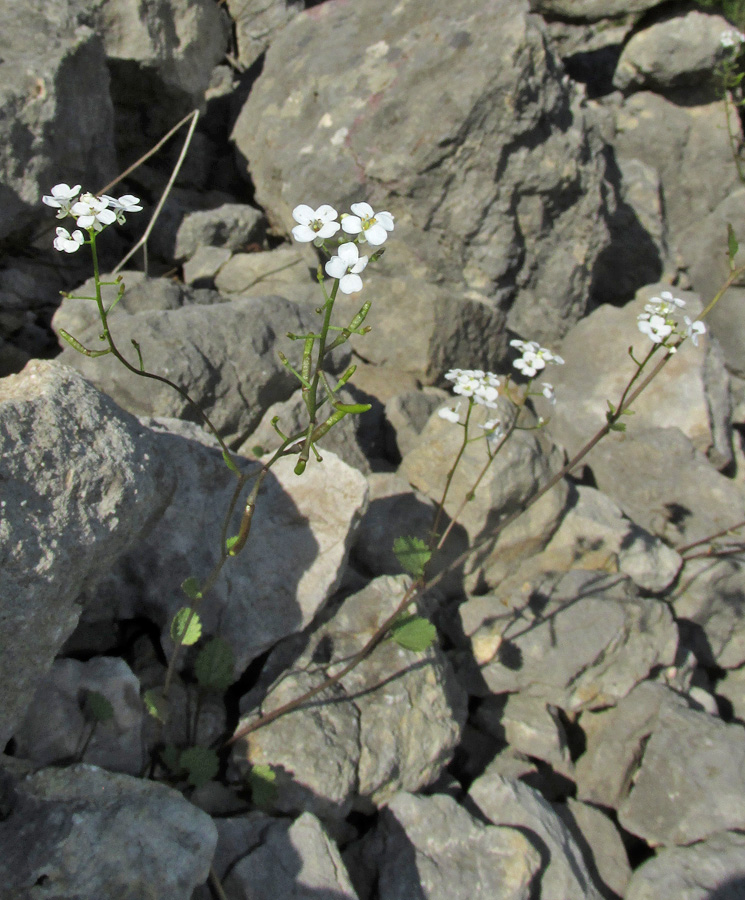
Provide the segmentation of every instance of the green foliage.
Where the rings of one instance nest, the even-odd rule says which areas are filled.
[[[102,694],[96,691],[87,691],[84,698],[83,709],[84,714],[87,719],[98,723],[104,723],[110,721],[114,716],[114,712],[113,707],[109,700]]]
[[[199,684],[203,689],[219,692],[225,691],[234,680],[234,655],[231,647],[226,641],[219,637],[212,637],[200,651],[195,662],[194,672]]]
[[[428,620],[422,617],[411,615],[400,620],[391,628],[391,637],[400,647],[416,652],[422,652],[427,649],[435,642],[437,635],[435,626]]]
[[[149,715],[164,725],[168,717],[168,701],[164,698],[160,689],[148,689],[143,696],[143,701]]]
[[[431,552],[424,540],[410,536],[400,536],[394,540],[393,551],[400,564],[405,571],[417,578],[423,576],[425,567],[431,556]]]
[[[739,249],[739,244],[732,226],[729,222],[727,227],[728,231],[728,254],[730,268],[733,272],[736,267],[735,258]]]
[[[167,744],[160,752],[161,759],[164,764],[172,774],[177,775],[181,774],[183,769],[180,763],[181,750],[174,744]]]
[[[198,580],[195,577],[191,576],[182,581],[181,588],[189,599],[194,600],[201,599],[202,595],[200,589]]]
[[[275,798],[277,793],[276,783],[276,774],[269,765],[254,765],[251,770],[248,777],[253,803],[260,808],[266,808],[271,805]]]
[[[171,624],[170,634],[173,641],[188,646],[195,644],[200,639],[202,630],[201,621],[197,613],[189,607],[182,607],[176,614]]]
[[[186,771],[188,783],[197,788],[202,786],[214,778],[219,769],[219,760],[216,752],[208,748],[195,746],[183,751],[179,758],[180,767]]]
[[[697,0],[697,4],[702,7],[722,14],[731,22],[740,29],[745,29],[745,0]]]

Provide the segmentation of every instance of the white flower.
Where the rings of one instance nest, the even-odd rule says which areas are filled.
[[[519,349],[523,356],[514,361],[513,365],[527,377],[532,378],[545,367],[547,362],[552,362],[560,365],[564,364],[563,358],[553,353],[548,348],[542,347],[535,341],[526,342],[518,339],[511,340],[509,345]]]
[[[486,439],[489,450],[493,452],[497,446],[504,438],[505,432],[500,420],[495,418],[485,422],[483,425],[479,425],[486,433]]]
[[[459,400],[453,407],[442,408],[438,412],[438,416],[443,419],[456,424],[460,421],[459,409],[461,404]]]
[[[65,218],[69,213],[72,202],[80,190],[80,184],[70,188],[66,183],[61,183],[52,187],[51,191],[51,195],[43,195],[42,202],[51,207],[58,209],[57,218]]]
[[[698,336],[706,333],[706,325],[701,321],[692,321],[688,316],[684,316],[684,320],[686,325],[686,337],[690,337],[694,346],[698,346]]]
[[[106,201],[113,210],[116,217],[116,221],[120,224],[125,224],[125,213],[131,213],[143,210],[139,198],[128,194],[117,199],[107,195],[102,195],[101,199]]]
[[[454,382],[453,387],[454,393],[471,399],[475,402],[488,408],[493,409],[497,407],[500,381],[495,374],[481,370],[471,370],[453,369],[446,373],[445,378]]]
[[[337,255],[332,257],[325,265],[325,269],[328,275],[339,280],[339,288],[345,295],[360,291],[364,285],[358,274],[364,270],[368,262],[368,256],[359,257],[358,247],[352,241],[339,245]]]
[[[338,232],[340,225],[336,220],[338,215],[337,211],[327,203],[314,210],[308,205],[302,204],[295,207],[292,213],[293,217],[299,224],[292,228],[293,237],[300,242],[322,241],[333,236]]]
[[[56,250],[72,253],[78,250],[84,244],[84,237],[81,231],[75,230],[71,235],[65,228],[57,227],[56,232],[57,236],[53,243]]]
[[[655,343],[660,343],[672,333],[674,327],[666,319],[659,315],[647,313],[643,313],[638,316],[638,327],[641,332],[646,335]]]
[[[386,211],[376,213],[368,203],[363,202],[352,204],[351,209],[354,215],[346,215],[342,217],[341,226],[346,233],[355,235],[359,233],[359,242],[367,242],[374,246],[383,245],[389,233],[394,229],[394,218],[392,214]]]
[[[105,226],[112,224],[117,218],[115,211],[108,208],[109,204],[107,199],[97,197],[90,193],[84,193],[77,202],[72,205],[70,213],[77,218],[78,228],[93,229],[99,233]]]
[[[541,393],[552,405],[556,405],[556,398],[554,389],[551,384],[546,382],[542,382],[542,389]]]
[[[731,48],[744,42],[745,40],[745,35],[741,32],[735,29],[728,29],[721,33],[720,42],[721,46],[725,48]]]

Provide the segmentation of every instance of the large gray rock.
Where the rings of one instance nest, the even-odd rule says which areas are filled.
[[[6,810],[0,825],[0,900],[31,900],[45,893],[50,897],[73,897],[81,899],[160,897],[164,900],[182,900],[206,880],[218,833],[211,819],[170,788],[147,780],[107,772],[87,764],[59,769],[47,769],[20,779],[3,773]]]
[[[618,62],[613,82],[616,87],[625,91],[646,89],[662,93],[681,88],[707,89],[710,100],[719,99],[715,69],[723,54],[720,39],[722,32],[733,27],[724,17],[692,10],[683,15],[671,16],[655,23],[633,35],[625,47]]]
[[[600,900],[602,896],[584,860],[580,849],[569,829],[541,794],[521,782],[496,775],[485,775],[475,781],[469,790],[469,797],[492,824],[519,829],[542,855],[544,867],[540,875],[540,897],[544,900],[565,900],[569,898]]]
[[[379,900],[527,900],[534,896],[535,883],[542,868],[542,855],[521,829],[485,824],[470,814],[451,797],[444,795],[424,797],[401,793],[395,796],[381,815],[377,830],[369,841],[365,854],[379,872],[377,884]]]
[[[43,0],[29,0],[21,9],[14,3],[0,4],[0,218],[0,239],[19,229],[39,215],[41,196],[49,193],[53,184],[65,180],[71,185],[85,181],[86,189],[94,190],[112,177],[116,167],[113,138],[114,115],[109,92],[109,78],[103,44],[91,29],[68,19],[66,4],[50,4]]]
[[[672,847],[663,849],[653,858],[645,862],[634,872],[625,895],[625,900],[740,900],[745,889],[745,835],[739,832],[723,832],[689,847]]]
[[[265,51],[272,41],[274,34],[287,24],[304,6],[297,0],[236,0],[227,0],[227,8],[234,24],[239,62],[246,68],[252,65]]]
[[[228,562],[200,612],[205,634],[220,634],[231,644],[239,673],[249,662],[284,637],[303,630],[341,582],[356,523],[365,506],[367,489],[363,476],[327,451],[322,464],[311,463],[300,479],[293,472],[294,458],[284,458],[272,468],[259,495],[247,545],[238,556]],[[86,601],[86,622],[146,615],[163,628],[166,647],[173,646],[167,636],[172,616],[187,600],[176,588],[188,576],[204,579],[218,558],[221,528],[236,483],[218,451],[195,425],[151,422],[159,430],[158,453],[167,460],[178,485],[173,500],[145,540],[134,548]],[[236,533],[242,509],[232,519],[232,533]]]
[[[33,761],[37,766],[68,762],[74,759],[132,775],[140,775],[144,762],[142,732],[144,709],[140,696],[140,683],[125,661],[115,657],[98,657],[85,662],[69,659],[57,659],[36,693],[24,720],[14,736],[16,756]],[[88,695],[92,693],[100,694],[111,704],[112,718],[106,721],[98,721],[86,710]]]
[[[246,204],[226,203],[214,209],[196,211],[185,216],[177,231],[174,252],[176,259],[192,258],[199,248],[204,246],[225,248],[232,251],[236,251],[251,243],[263,238],[263,230],[261,226],[262,215],[260,211]]]
[[[268,406],[291,395],[299,382],[280,362],[276,353],[287,331],[304,334],[316,324],[313,314],[278,296],[225,299],[214,292],[201,292],[186,288],[159,290],[158,280],[143,282],[136,278],[131,298],[127,290],[110,319],[111,332],[121,352],[137,367],[138,361],[130,340],[138,341],[146,368],[173,380],[209,415],[221,436],[231,444],[244,440],[257,425]],[[136,415],[172,417],[200,421],[199,417],[181,395],[167,385],[128,372],[111,354],[101,358],[88,358],[65,344],[60,360],[80,370],[90,381]],[[53,325],[56,330],[65,329],[89,348],[99,348],[100,325],[93,302],[65,299],[55,315]],[[297,367],[301,348],[286,341],[283,348]],[[105,294],[110,303],[115,295],[110,288]],[[159,302],[147,303],[153,294]]]
[[[609,576],[578,570],[565,575],[545,576],[497,593],[472,598],[459,608],[463,634],[468,638],[483,687],[471,682],[470,689],[483,695],[485,686],[493,693],[527,691],[568,712],[605,707],[619,701],[655,667],[673,663],[678,640],[677,629],[666,603],[639,595],[631,581],[621,576]]]
[[[416,790],[437,780],[458,743],[466,714],[466,699],[441,651],[436,645],[420,653],[409,651],[390,640],[382,642],[369,656],[338,683],[305,706],[249,734],[236,756],[240,763],[267,764],[277,768],[277,808],[285,810],[307,809],[325,817],[343,818],[354,805],[370,812],[372,804],[383,805],[399,790]],[[310,637],[308,646],[289,672],[282,675],[262,704],[261,713],[267,713],[322,682],[326,667],[330,675],[356,654],[399,603],[409,579],[382,576],[346,600],[331,620]],[[255,715],[248,715],[240,723],[248,723]],[[333,666],[318,668],[324,662]]]
[[[710,837],[720,831],[744,829],[745,820],[745,730],[739,725],[727,725],[707,713],[674,705],[662,708],[648,742],[630,796],[619,806],[619,820],[625,829],[655,845],[688,844]]]
[[[4,624],[0,660],[0,745],[4,745],[14,731],[57,652],[76,625],[81,612],[79,596],[84,587],[91,588],[163,510],[175,485],[174,476],[149,431],[88,384],[79,374],[57,362],[31,362],[21,374],[0,381],[0,480],[3,484],[0,525],[0,604]]]
[[[438,277],[455,286],[464,283],[510,312],[509,327],[537,341],[555,337],[581,316],[587,305],[593,264],[607,242],[601,141],[595,130],[594,117],[570,82],[561,78],[558,61],[549,50],[539,20],[527,15],[527,3],[499,0],[486,9],[466,0],[387,4],[385,10],[371,0],[358,5],[326,4],[297,15],[272,42],[261,74],[232,132],[238,150],[246,157],[259,200],[274,226],[286,233],[291,225],[291,211],[298,202],[329,202],[342,211],[348,203],[367,198],[376,209],[389,209],[397,218],[397,230],[427,264],[429,282]],[[318,191],[327,181],[333,171],[333,196]],[[328,34],[334,33],[334,54],[328,54]]]
[[[554,16],[565,17],[569,19],[594,20],[624,16],[630,13],[642,12],[660,4],[663,0],[530,0],[530,7],[532,11]]]

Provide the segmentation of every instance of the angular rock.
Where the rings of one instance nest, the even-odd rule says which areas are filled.
[[[692,10],[682,15],[669,16],[635,33],[623,49],[613,80],[614,86],[623,91],[646,89],[663,93],[682,88],[695,88],[697,93],[705,88],[710,100],[720,99],[715,72],[724,52],[720,42],[721,33],[733,26],[720,15],[710,15],[698,10]]]
[[[393,797],[381,816],[377,830],[368,844],[365,854],[378,869],[378,895],[381,900],[527,900],[534,895],[534,886],[542,866],[541,854],[519,829],[485,824],[471,815],[451,797],[444,795],[424,797],[400,793]]]
[[[569,19],[594,20],[623,16],[629,13],[642,12],[661,4],[662,0],[530,0],[531,11],[537,12],[547,15],[565,17]]]
[[[638,329],[637,318],[650,298],[670,289],[669,285],[658,284],[641,287],[633,301],[620,308],[605,304],[576,325],[561,343],[561,353],[566,363],[551,372],[558,400],[548,427],[549,432],[573,455],[604,425],[609,401],[616,405],[637,368],[628,356],[628,347],[633,346],[636,359],[643,359],[652,344]],[[711,458],[715,465],[723,468],[732,460],[732,441],[729,413],[727,376],[721,355],[705,335],[696,347],[689,340],[633,404],[634,415],[626,420],[627,435],[632,436],[642,427],[678,428],[689,438],[696,448]],[[700,298],[694,293],[674,289],[675,296],[687,303],[684,312],[693,320],[702,310]]]
[[[435,645],[420,653],[407,650],[392,641],[384,641],[357,667],[307,705],[249,734],[236,756],[240,763],[267,764],[277,768],[277,808],[285,811],[306,809],[324,817],[343,818],[353,806],[369,811],[372,804],[384,805],[397,790],[414,790],[436,781],[457,746],[466,714],[466,701],[442,652]],[[288,673],[283,674],[262,705],[261,712],[266,713],[323,681],[322,665],[334,661],[330,675],[357,652],[401,601],[408,580],[384,575],[344,601],[337,613],[311,637],[306,649]],[[253,715],[244,717],[239,725],[252,720]]]
[[[650,532],[675,545],[697,541],[731,527],[745,519],[745,493],[739,484],[719,473],[678,428],[639,427],[632,421],[626,433],[609,435],[594,448],[588,459],[597,487],[618,503],[629,518]]]
[[[85,662],[69,659],[57,659],[36,693],[23,722],[14,735],[16,756],[33,761],[37,766],[68,762],[86,749],[80,761],[115,771],[135,775],[140,775],[144,764],[142,734],[144,709],[140,696],[139,681],[123,659],[112,657],[98,657]],[[112,717],[108,720],[99,720],[88,708],[91,693],[101,695],[111,704]]]
[[[200,613],[205,635],[220,634],[232,645],[237,671],[286,636],[303,630],[341,581],[358,516],[365,507],[367,490],[364,477],[327,451],[322,464],[310,464],[301,479],[293,473],[294,462],[286,457],[272,468],[260,491],[248,541],[243,551],[227,564]],[[203,579],[217,561],[222,524],[236,483],[220,454],[198,428],[184,423],[151,423],[162,429],[158,449],[178,481],[172,502],[145,540],[123,558],[110,577],[105,578],[87,604],[86,619],[92,621],[146,615],[163,628],[166,648],[172,647],[168,633],[172,617],[185,599],[176,588],[187,576]],[[235,514],[231,526],[237,532],[240,515]],[[168,433],[175,426],[183,435]]]
[[[677,629],[666,603],[639,596],[631,581],[619,576],[607,576],[577,570],[562,576],[546,576],[511,592],[472,598],[459,608],[463,634],[468,637],[483,685],[494,693],[527,691],[568,712],[599,708],[619,701],[655,667],[673,663],[678,640]]]
[[[17,780],[3,773],[6,814],[0,824],[0,897],[4,900],[20,900],[37,896],[40,889],[50,896],[98,900],[105,897],[147,897],[154,894],[163,900],[182,900],[206,880],[218,833],[210,818],[170,788],[152,781],[106,772],[93,766],[78,765],[61,769],[47,769]],[[137,848],[135,866],[131,854],[122,848]]]
[[[656,856],[642,864],[634,873],[629,883],[625,900],[736,900],[743,895],[745,884],[745,834],[730,831],[717,834],[690,847],[671,847],[660,850]]]
[[[429,420],[433,412],[449,404],[452,396],[440,389],[429,388],[425,390],[414,390],[394,395],[386,404],[385,410],[386,418],[395,435],[396,450],[402,458],[416,445],[419,436]]]
[[[441,278],[461,294],[463,282],[510,315],[509,328],[532,339],[555,338],[586,309],[593,263],[607,242],[601,141],[595,129],[595,117],[561,73],[537,19],[527,15],[527,3],[499,0],[486,10],[464,0],[431,2],[426,10],[408,1],[382,16],[376,3],[366,0],[353,8],[345,4],[320,5],[296,16],[272,42],[261,74],[236,122],[232,138],[248,162],[259,200],[274,226],[287,233],[293,207],[299,202],[329,202],[342,211],[348,203],[367,198],[376,209],[389,209],[397,218],[401,236],[426,263],[429,283]],[[334,174],[334,197],[318,194],[332,170]],[[328,34],[334,32],[334,58],[326,53]],[[565,251],[571,233],[572,253]]]
[[[0,190],[0,239],[23,228],[40,215],[42,194],[48,194],[55,183],[64,180],[73,185],[84,180],[90,187],[107,182],[116,170],[113,136],[114,115],[109,90],[109,78],[102,40],[90,29],[68,19],[66,4],[49,4],[43,0],[29,0],[23,7],[23,16],[15,4],[3,4],[0,10],[0,32],[3,36],[2,60],[0,64],[0,168],[3,174]]]
[[[212,247],[200,247],[190,259],[183,264],[183,277],[185,283],[192,286],[213,288],[215,284],[215,279],[221,268],[231,257],[231,251],[224,248]]]
[[[645,749],[640,768],[630,795],[619,807],[619,820],[625,829],[655,845],[688,844],[708,838],[720,831],[742,829],[745,824],[745,731],[740,725],[727,725],[704,712],[670,705],[662,709]]]
[[[131,304],[127,300],[127,291],[110,320],[112,335],[125,356],[138,368],[138,361],[130,339],[138,340],[146,368],[171,379],[189,394],[211,418],[217,430],[229,444],[243,441],[257,425],[270,403],[289,398],[298,382],[277,358],[277,347],[287,330],[302,334],[316,323],[295,304],[276,296],[237,298],[204,306],[200,292],[182,288],[177,307],[139,308],[143,284]],[[198,415],[182,396],[167,385],[129,373],[112,355],[91,359],[66,346],[60,359],[73,366],[132,413],[200,421]],[[66,329],[85,345],[97,349],[100,329],[92,303],[83,312],[81,300],[65,300],[54,318],[53,327]],[[293,364],[299,365],[298,348],[289,345],[286,349]],[[212,292],[201,292],[213,298],[224,299]]]
[[[580,849],[568,828],[541,794],[522,783],[499,776],[489,775],[476,780],[469,790],[469,797],[494,825],[510,827],[521,831],[541,855],[544,868],[539,875],[541,900],[565,900],[569,897],[580,899],[601,900],[602,896],[583,859]]]
[[[227,0],[227,8],[234,25],[238,50],[238,60],[246,68],[250,67],[268,48],[276,32],[280,31],[294,16],[302,10],[303,4],[297,0],[233,0]]]
[[[189,259],[203,246],[224,248],[236,252],[248,244],[263,239],[263,231],[261,227],[262,213],[249,205],[232,203],[223,205],[215,209],[196,211],[186,216],[179,227],[176,237],[175,254],[176,259]]]
[[[23,371],[0,382],[0,480],[3,484],[0,525],[0,603],[4,625],[0,661],[0,747],[11,737],[58,650],[76,626],[81,610],[79,596],[84,587],[92,588],[98,580],[162,512],[174,487],[174,477],[149,431],[84,380],[79,374],[55,361],[33,361]]]

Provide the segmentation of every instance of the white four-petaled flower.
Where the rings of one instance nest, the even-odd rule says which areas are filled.
[[[686,325],[686,336],[690,338],[694,346],[698,346],[698,336],[703,335],[706,331],[706,326],[701,320],[693,321],[687,316],[684,316],[684,320]]]
[[[69,253],[77,251],[84,244],[84,236],[80,230],[74,230],[71,235],[65,228],[57,227],[56,232],[56,237],[53,242],[55,249]]]
[[[128,194],[117,199],[107,195],[102,195],[101,199],[106,201],[113,211],[119,224],[125,224],[125,213],[131,213],[143,210],[139,198]]]
[[[42,202],[58,210],[57,214],[57,218],[64,218],[69,214],[72,203],[80,190],[81,185],[76,185],[72,188],[63,182],[52,187],[51,191],[51,195],[43,195]]]
[[[339,279],[339,289],[346,295],[362,290],[363,284],[359,275],[365,268],[368,262],[368,256],[360,257],[357,246],[350,241],[339,246],[337,252],[325,265],[325,270],[332,278]]]
[[[438,410],[438,415],[439,417],[452,423],[459,423],[460,419],[459,409],[461,404],[459,400],[453,407],[446,407]]]
[[[646,335],[655,343],[660,343],[672,333],[673,329],[673,323],[657,314],[643,313],[638,316],[638,327],[641,332]]]
[[[292,213],[293,217],[299,224],[292,228],[292,234],[297,241],[302,242],[321,241],[334,236],[339,230],[341,226],[336,220],[339,213],[331,206],[326,203],[315,210],[306,204],[296,206]]]
[[[565,363],[563,358],[534,341],[526,342],[515,338],[509,344],[521,352],[522,356],[513,362],[513,365],[527,377],[532,378],[550,362],[561,365]]]
[[[472,399],[477,403],[491,409],[496,408],[499,395],[499,380],[495,374],[480,370],[471,370],[453,369],[446,373],[445,378],[453,382],[453,393]]]
[[[352,215],[346,215],[342,217],[341,226],[347,234],[359,235],[359,242],[367,242],[374,246],[383,245],[389,233],[394,229],[394,217],[390,212],[386,211],[376,213],[367,202],[351,204]]]
[[[112,224],[117,218],[115,211],[109,208],[109,201],[104,197],[98,197],[88,192],[81,195],[80,199],[71,206],[70,212],[77,220],[76,224],[80,228],[93,229],[98,232],[102,230],[104,226]]]

